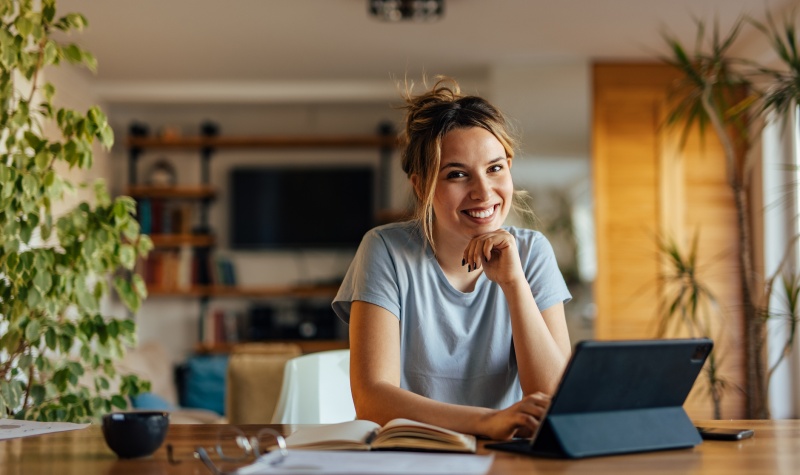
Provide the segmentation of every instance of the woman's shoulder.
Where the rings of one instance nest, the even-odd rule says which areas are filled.
[[[514,236],[518,243],[523,242],[532,243],[539,240],[543,240],[546,241],[546,237],[539,231],[532,229],[513,226],[504,227],[508,232]]]
[[[420,229],[415,221],[404,221],[400,222],[394,222],[377,226],[369,230],[364,236],[361,247],[366,246],[372,247],[378,245],[389,249],[396,248],[402,248],[406,249],[419,246],[422,242]]]
[[[409,239],[419,235],[419,227],[415,221],[398,221],[377,226],[368,231],[367,236],[375,237],[379,237],[385,240]]]
[[[553,252],[551,244],[545,235],[539,231],[532,229],[511,226],[504,228],[515,237],[520,254],[520,256],[524,258],[528,257],[536,259],[540,258]]]

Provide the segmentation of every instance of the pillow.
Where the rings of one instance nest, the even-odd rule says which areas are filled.
[[[143,393],[135,397],[131,398],[131,404],[135,409],[152,410],[174,411],[176,407],[165,399],[153,393],[147,392],[148,393]]]
[[[185,394],[181,405],[185,408],[198,408],[210,410],[220,414],[224,414],[225,389],[228,355],[204,355],[190,357],[186,363],[185,382]]]

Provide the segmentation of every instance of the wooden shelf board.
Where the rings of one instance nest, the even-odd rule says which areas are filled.
[[[202,297],[207,295],[207,291],[200,287],[183,288],[171,287],[154,287],[148,286],[148,297]]]
[[[157,149],[180,149],[193,150],[205,148],[222,149],[265,148],[312,148],[316,147],[335,148],[373,148],[382,147],[395,148],[399,145],[396,137],[385,137],[377,135],[357,136],[252,136],[202,137],[196,136],[165,139],[154,137],[140,137],[128,136],[128,148]]]
[[[214,245],[214,239],[212,235],[189,234],[151,234],[150,237],[155,247],[179,247],[183,245],[188,245],[196,247],[209,247]]]
[[[214,198],[216,195],[216,189],[210,186],[171,186],[167,187],[159,186],[149,186],[139,185],[137,186],[131,186],[126,189],[126,194],[134,198],[154,198],[193,199]]]
[[[327,285],[323,286],[309,286],[274,286],[252,287],[212,286],[194,286],[188,289],[174,288],[148,288],[148,296],[182,297],[180,296],[193,297],[232,298],[279,298],[283,297],[290,298],[334,297],[338,290],[338,286]]]
[[[210,289],[210,295],[214,297],[291,297],[295,298],[310,297],[334,297],[338,289],[338,285],[334,286],[328,285],[324,286],[302,285],[288,285],[286,286],[243,287],[219,286],[212,286]]]
[[[277,343],[288,343],[300,345],[302,353],[309,353],[332,350],[345,349],[349,349],[349,341],[345,340],[266,340],[262,342],[268,343],[272,342]],[[229,343],[220,343],[211,345],[202,343],[195,346],[195,352],[202,354],[210,354],[229,353],[235,344]]]

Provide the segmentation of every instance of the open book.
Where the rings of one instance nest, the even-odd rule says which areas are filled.
[[[288,449],[329,450],[410,450],[460,452],[476,452],[476,437],[463,434],[436,426],[404,419],[394,419],[382,427],[375,422],[364,420],[357,420],[321,426],[300,428],[285,439]]]

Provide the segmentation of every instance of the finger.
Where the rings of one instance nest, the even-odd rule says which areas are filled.
[[[527,428],[532,431],[535,431],[539,424],[540,419],[528,414],[518,413],[516,419],[517,425],[523,427]]]
[[[532,415],[538,418],[543,417],[546,413],[550,403],[545,401],[534,398],[527,398],[521,402],[520,410],[524,412]]]
[[[474,271],[479,267],[481,259],[480,258],[480,249],[482,245],[483,241],[483,236],[480,236],[471,240],[467,248],[466,254],[467,256],[466,258],[469,269],[467,270]]]
[[[472,256],[473,252],[472,249],[474,245],[474,239],[467,244],[462,255],[462,266],[466,266],[468,271],[472,271]]]
[[[491,260],[491,252],[494,247],[494,242],[491,240],[487,240],[484,242],[483,249],[483,258],[484,256],[487,262]]]
[[[540,392],[536,392],[536,393],[529,394],[523,397],[523,400],[538,401],[546,401],[550,402],[551,398],[550,396],[544,393]]]
[[[539,405],[543,407],[549,407],[550,404],[552,399],[549,395],[542,393],[537,393],[533,395],[533,400]]]

